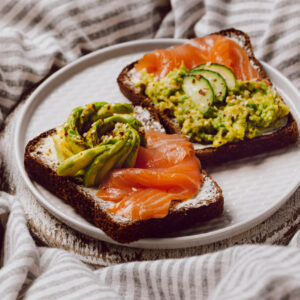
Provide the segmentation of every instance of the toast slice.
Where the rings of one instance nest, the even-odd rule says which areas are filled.
[[[58,165],[52,135],[56,133],[55,128],[39,135],[28,143],[25,150],[24,163],[29,177],[63,200],[70,205],[82,216],[90,222],[104,231],[110,237],[114,240],[120,243],[129,243],[147,237],[159,236],[166,233],[187,228],[200,221],[205,221],[220,216],[223,211],[223,196],[220,188],[205,171],[202,171],[204,182],[198,194],[195,198],[184,201],[173,201],[169,210],[169,214],[164,218],[159,219],[137,220],[130,220],[110,213],[106,210],[115,204],[113,202],[103,201],[96,196],[97,188],[87,188],[82,185],[73,178],[58,176],[56,172]],[[149,121],[148,111],[141,108],[137,109],[146,129],[150,126],[152,129],[161,130],[160,124],[153,119]],[[155,113],[156,112],[152,112],[152,117]]]
[[[229,143],[216,148],[214,147],[204,147],[200,144],[194,142],[194,146],[196,154],[204,166],[213,165],[254,155],[282,148],[297,141],[298,137],[298,127],[293,115],[289,112],[285,125],[275,129],[271,132],[251,139],[247,139],[234,143]],[[157,114],[161,123],[165,129],[167,133],[176,133],[180,134],[181,130],[175,118],[172,118],[155,107],[152,102],[144,93],[141,89],[135,86],[135,72],[134,67],[135,61],[124,68],[117,78],[118,85],[123,95],[131,101],[135,105],[139,105]],[[258,72],[260,79],[263,79],[271,83],[271,82],[264,69],[254,55],[249,36],[244,32],[234,29],[229,29],[214,33],[212,33],[224,36],[235,41],[246,50],[252,65]]]

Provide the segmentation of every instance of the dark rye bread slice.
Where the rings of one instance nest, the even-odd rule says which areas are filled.
[[[26,170],[30,178],[38,183],[73,207],[78,213],[93,224],[101,229],[111,238],[120,243],[129,243],[145,237],[157,237],[169,232],[173,232],[179,230],[192,226],[200,221],[205,221],[220,216],[223,211],[223,198],[222,191],[218,185],[203,171],[204,182],[196,198],[184,201],[173,201],[168,214],[165,218],[160,219],[138,220],[131,220],[118,217],[108,212],[107,208],[114,203],[101,200],[96,197],[96,189],[86,188],[81,185],[72,177],[61,177],[56,174],[58,164],[56,160],[55,151],[51,136],[56,133],[55,128],[39,135],[28,143],[25,150],[24,162]]]
[[[213,165],[254,155],[264,152],[270,151],[282,148],[297,141],[298,137],[298,128],[295,120],[291,113],[288,114],[286,125],[270,134],[259,136],[253,139],[248,139],[235,143],[229,143],[217,148],[211,147],[198,149],[200,144],[195,143],[195,151],[203,166]],[[143,90],[136,87],[132,80],[135,61],[124,68],[117,78],[118,85],[123,95],[131,101],[135,105],[140,105],[155,113],[159,116],[160,121],[167,133],[181,133],[180,128],[175,119],[170,117],[167,112],[161,111],[154,106],[151,100],[145,95]],[[219,32],[213,33],[227,37],[237,42],[246,50],[252,65],[258,72],[260,78],[271,82],[264,69],[254,55],[249,36],[244,32],[231,28],[232,29],[223,30]]]

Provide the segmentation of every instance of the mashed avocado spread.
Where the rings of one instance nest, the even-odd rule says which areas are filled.
[[[184,91],[182,87],[182,82],[188,71],[184,64],[181,67],[170,72],[166,77],[159,79],[153,74],[145,72],[141,72],[141,79],[136,85],[144,89],[145,93],[153,102],[155,106],[166,113],[171,117],[175,117],[181,128],[182,134],[190,137],[192,141],[198,142],[202,144],[212,144],[213,147],[218,147],[230,142],[237,142],[246,138],[253,138],[262,134],[265,128],[276,127],[289,112],[289,108],[268,82],[255,80],[243,81],[237,80],[234,88],[228,88],[226,97],[222,102],[214,101],[207,110],[203,111],[199,108],[199,103],[195,103]]]

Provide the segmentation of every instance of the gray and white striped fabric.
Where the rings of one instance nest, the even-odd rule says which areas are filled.
[[[276,67],[293,80],[296,86],[300,88],[300,55],[299,48],[300,26],[300,1],[290,0],[191,0],[187,1],[177,0],[69,0],[1,0],[0,5],[0,124],[11,109],[15,106],[18,101],[47,76],[68,63],[85,54],[109,45],[137,39],[160,37],[172,37],[176,38],[198,36],[230,27],[238,28],[248,32],[252,39],[255,51],[258,57]]]
[[[215,253],[187,258],[127,263],[94,270],[85,265],[71,254],[62,250],[37,247],[31,237],[26,226],[26,220],[20,203],[12,196],[0,192],[0,222],[4,220],[9,212],[5,235],[3,265],[0,271],[0,299],[9,300],[18,298],[34,300],[45,299],[160,299],[220,299],[225,300],[242,299],[300,299],[300,233],[296,234],[288,247],[262,246],[239,246]]]
[[[198,36],[229,27],[234,27],[248,32],[251,37],[257,56],[280,70],[292,80],[296,86],[300,89],[300,1],[284,0],[192,0],[188,1],[172,0],[128,0],[124,1],[112,0],[1,0],[0,8],[0,123],[18,101],[51,73],[79,57],[95,50],[113,44],[138,39],[156,37],[187,37]],[[55,249],[40,248],[35,245],[28,231],[23,210],[17,199],[5,193],[0,193],[0,237],[2,226],[5,231],[5,236],[0,265],[0,299],[121,299],[300,299],[300,233],[296,234],[289,247],[255,246],[241,246],[228,249],[224,251],[197,257],[149,262],[140,262],[118,265],[95,270],[82,263],[69,253]]]

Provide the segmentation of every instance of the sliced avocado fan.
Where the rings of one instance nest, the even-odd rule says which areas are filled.
[[[64,147],[63,151],[58,151],[61,159],[61,153],[72,153],[63,159],[57,169],[58,176],[68,176],[75,177],[83,183],[87,187],[98,186],[112,169],[126,167],[134,167],[140,145],[145,145],[145,137],[142,123],[133,116],[133,109],[131,105],[119,103],[111,104],[104,102],[95,102],[90,104],[73,109],[67,120],[63,125],[63,134],[58,138],[53,138],[57,151],[60,147]]]

